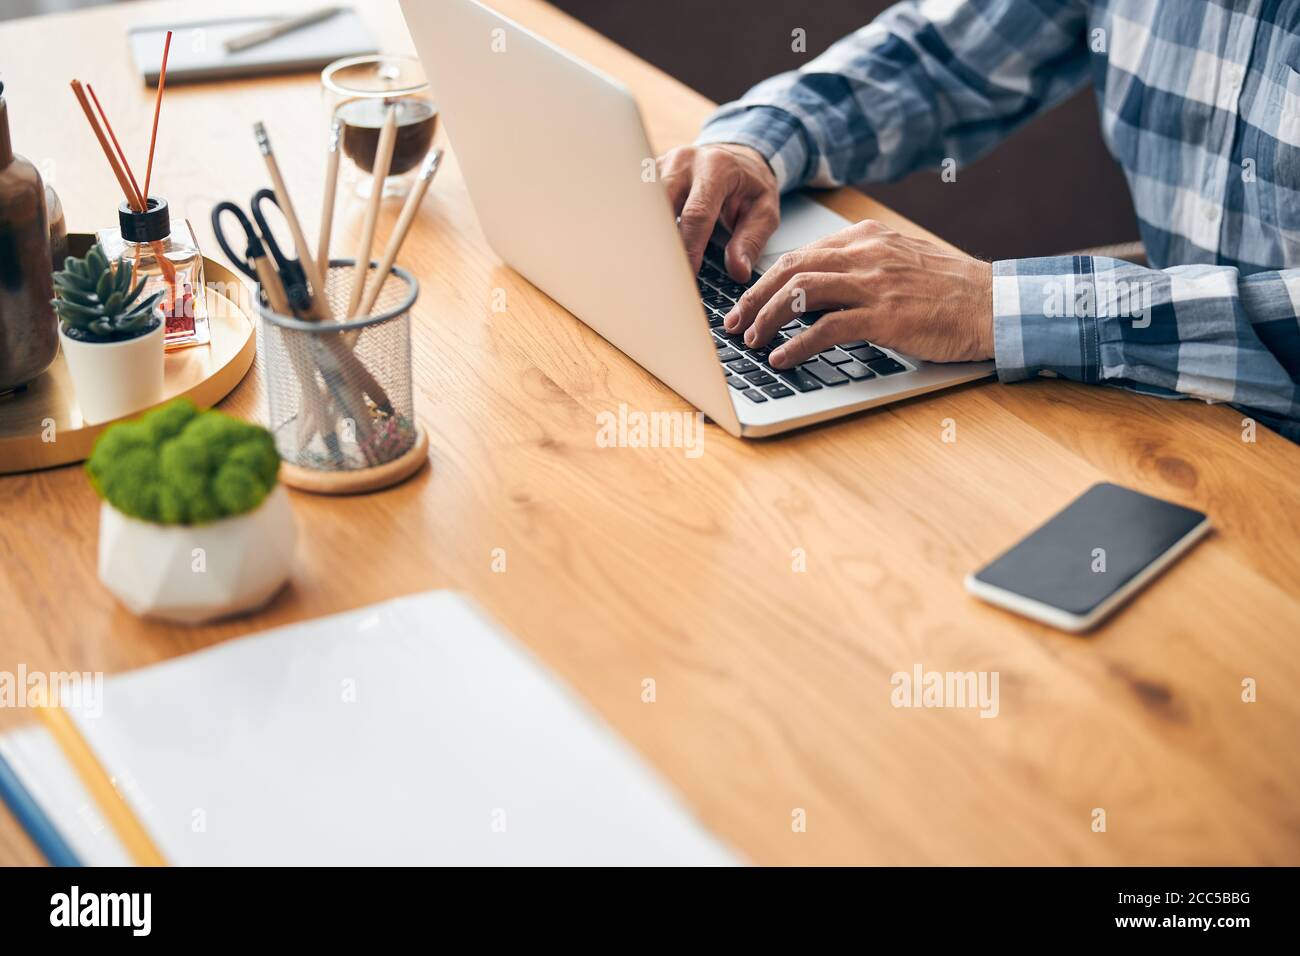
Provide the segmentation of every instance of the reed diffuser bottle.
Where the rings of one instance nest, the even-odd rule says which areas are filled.
[[[189,222],[184,219],[172,219],[166,199],[150,196],[143,212],[138,212],[124,201],[119,207],[119,228],[98,231],[97,238],[110,262],[124,260],[137,276],[147,279],[143,295],[163,290],[163,310],[166,317],[165,346],[168,350],[206,344],[210,338],[204,291],[203,259]]]
[[[34,164],[13,153],[3,83],[0,83],[0,393],[21,387],[40,375],[53,362],[58,350],[58,328],[51,304],[53,293],[50,243],[47,219],[45,187]]]

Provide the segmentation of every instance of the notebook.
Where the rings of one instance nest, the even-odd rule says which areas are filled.
[[[167,79],[168,84],[316,70],[339,58],[378,52],[376,41],[362,19],[350,8],[343,8],[333,16],[245,50],[230,54],[224,47],[225,40],[272,24],[286,17],[269,15],[136,27],[129,30],[129,41],[136,66],[149,86],[157,86],[166,31],[173,30],[173,39],[169,53]]]
[[[454,592],[437,590],[246,637],[103,681],[101,700],[88,693],[69,708],[79,728],[169,862],[184,865],[732,865],[739,860],[697,822],[663,780],[522,646],[491,623],[470,601]],[[128,857],[44,727],[35,724],[0,738],[0,751],[27,793],[83,864],[127,865]]]

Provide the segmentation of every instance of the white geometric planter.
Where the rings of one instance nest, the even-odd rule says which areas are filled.
[[[134,614],[182,623],[199,623],[256,609],[266,603],[283,585],[290,574],[296,537],[294,517],[283,486],[277,485],[256,510],[208,524],[188,526],[155,524],[126,516],[104,501],[101,508],[99,547],[99,576],[103,584]]]
[[[164,322],[160,321],[156,329],[142,336],[119,342],[85,342],[67,337],[60,328],[59,337],[78,405],[85,424],[98,424],[140,412],[162,400],[164,380]]]

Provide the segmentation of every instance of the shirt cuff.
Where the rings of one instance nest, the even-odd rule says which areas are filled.
[[[768,106],[732,106],[724,106],[707,121],[696,140],[696,145],[715,144],[735,144],[750,147],[762,154],[773,171],[782,192],[801,186],[805,182],[809,157],[809,152],[801,124],[794,116],[783,110]]]
[[[1001,382],[1015,382],[1037,376],[1058,377],[1094,384],[1100,380],[1100,345],[1096,310],[1078,305],[1097,301],[1092,257],[1063,256],[999,261],[993,262],[993,325],[996,368]]]

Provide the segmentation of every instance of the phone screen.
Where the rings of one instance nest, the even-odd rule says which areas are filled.
[[[975,594],[997,601],[987,590],[996,589],[1063,612],[1075,618],[1087,618],[1114,597],[1143,583],[1145,573],[1151,576],[1208,528],[1206,514],[1112,484],[1100,482],[994,561],[972,575]],[[1012,607],[1028,614],[1033,610]]]

